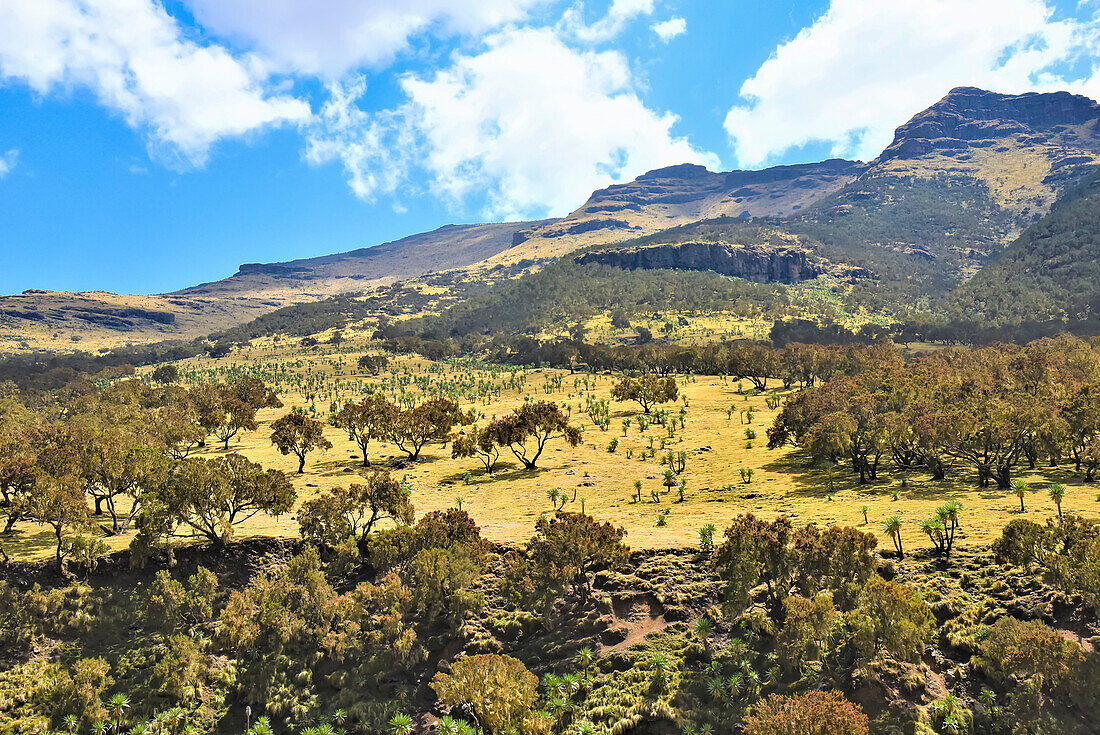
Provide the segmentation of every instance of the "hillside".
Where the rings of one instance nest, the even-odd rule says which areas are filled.
[[[148,296],[111,294],[106,292],[66,293],[31,290],[18,295],[0,297],[0,351],[17,351],[31,348],[86,349],[86,341],[104,347],[182,337],[192,338],[228,329],[284,306],[314,301],[342,293],[359,293],[377,286],[431,272],[459,268],[481,261],[510,247],[518,230],[549,222],[495,224],[451,225],[376,246],[327,256],[270,264],[245,264],[229,278],[165,294]]]
[[[1031,227],[953,296],[950,306],[958,312],[1000,323],[1016,323],[1029,320],[1064,319],[1070,322],[1096,317],[1100,312],[1100,177],[1093,177],[1059,201],[1048,215]]]
[[[485,287],[568,254],[614,248],[618,255],[588,255],[590,263],[713,271],[757,280],[800,281],[803,275],[830,273],[851,282],[843,298],[849,311],[931,310],[1047,212],[1060,195],[1095,170],[1100,159],[1100,106],[1090,99],[1067,93],[1005,95],[963,86],[899,127],[892,143],[870,164],[837,160],[752,171],[712,172],[690,163],[666,167],[593,193],[582,206],[561,219],[503,224],[453,225],[374,247],[283,263],[245,264],[229,278],[162,295],[132,296],[98,293],[67,294],[32,291],[0,299],[0,350],[98,348],[220,332],[279,308],[342,294],[362,293],[411,278],[413,292],[437,291],[439,284],[414,284],[423,274],[455,271],[455,279]],[[769,231],[769,240],[786,253],[794,242],[802,255],[779,256],[770,245],[749,252],[739,240],[746,220]],[[721,247],[695,248],[689,258],[660,247],[640,257],[623,250],[687,242],[700,237]],[[748,262],[730,266],[731,252]],[[789,264],[762,266],[774,257]]]

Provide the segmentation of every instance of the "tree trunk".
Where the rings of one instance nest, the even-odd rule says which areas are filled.
[[[62,546],[62,530],[59,524],[55,529],[56,544],[55,551],[55,557],[57,568],[58,575],[64,576],[64,560],[61,552]]]

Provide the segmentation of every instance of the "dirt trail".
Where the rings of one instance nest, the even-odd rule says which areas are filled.
[[[626,638],[615,644],[600,646],[599,654],[615,651],[625,650],[642,641],[650,634],[663,631],[669,625],[664,616],[664,607],[652,594],[647,594],[625,599],[615,600],[612,605],[613,615],[616,622],[616,628],[627,630]]]
[[[1072,631],[1064,629],[1057,629],[1060,634],[1066,639],[1079,645],[1086,651],[1090,653],[1094,651],[1094,646],[1091,641]]]

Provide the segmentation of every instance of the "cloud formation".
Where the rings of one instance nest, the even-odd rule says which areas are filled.
[[[584,20],[585,7],[583,2],[579,2],[566,10],[561,19],[560,26],[565,33],[580,41],[587,43],[604,43],[620,35],[631,22],[638,18],[650,15],[654,12],[654,0],[613,0],[605,16],[592,24],[586,24]]]
[[[715,166],[718,160],[670,132],[677,117],[650,111],[635,93],[627,59],[617,52],[578,51],[567,45],[553,29],[511,28],[488,37],[480,52],[454,55],[449,67],[425,76],[407,75],[401,84],[409,100],[398,109],[372,115],[355,105],[366,89],[362,82],[330,86],[332,101],[319,113],[319,125],[310,133],[306,159],[313,163],[340,161],[357,196],[367,199],[397,190],[412,166],[424,173],[432,191],[458,209],[471,197],[485,195],[484,216],[500,219],[563,214],[581,204],[592,191],[664,165],[689,161]]]
[[[686,19],[679,17],[673,17],[667,20],[653,24],[651,28],[657,35],[660,39],[666,43],[677,37],[686,33],[687,28]]]
[[[724,121],[741,166],[758,166],[789,150],[812,143],[827,143],[835,155],[870,159],[891,141],[894,128],[956,86],[978,86],[1006,93],[1067,88],[1097,93],[1096,77],[1071,82],[1052,72],[1052,67],[1076,61],[1084,54],[1095,55],[1096,26],[1088,21],[1052,20],[1053,12],[1043,0],[896,0],[868,3],[863,0],[832,0],[827,13],[779,47],[741,87],[740,93],[745,102],[731,107]]]
[[[274,125],[305,122],[311,115],[307,103],[284,94],[271,94],[265,89],[264,76],[252,59],[235,57],[221,46],[191,41],[160,5],[147,0],[0,0],[0,78],[20,80],[42,95],[59,88],[82,86],[92,90],[104,106],[121,114],[129,125],[146,133],[152,147],[191,165],[203,165],[211,146],[223,138],[240,136]]]
[[[4,178],[16,165],[18,158],[19,151],[16,149],[11,149],[1,156],[0,157],[0,178]]]
[[[413,131],[404,124],[400,111],[390,111],[372,115],[361,109],[357,104],[366,92],[366,81],[360,76],[345,82],[332,82],[327,85],[329,97],[307,132],[304,158],[312,165],[340,162],[345,172],[349,186],[358,198],[371,202],[378,194],[392,194],[397,190],[409,165],[415,142],[412,138]]]
[[[429,31],[442,35],[455,34],[475,36],[525,18],[529,10],[549,0],[353,0],[184,0],[202,26],[219,35],[243,41],[287,71],[338,78],[359,67],[384,65],[406,49],[414,36]]]
[[[511,29],[490,37],[481,53],[454,56],[452,66],[427,77],[407,77],[402,85],[409,97],[407,120],[425,142],[424,163],[436,192],[457,203],[476,191],[488,191],[487,215],[515,219],[533,213],[562,215],[580,204],[594,190],[671,163],[690,162],[717,165],[717,159],[671,133],[677,116],[648,109],[634,90],[634,81],[626,57],[615,51],[576,51],[550,29]]]

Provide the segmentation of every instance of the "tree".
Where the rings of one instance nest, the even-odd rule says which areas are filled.
[[[722,585],[725,611],[732,619],[744,612],[752,602],[752,591],[764,583],[766,603],[773,618],[781,623],[785,612],[785,601],[796,585],[803,595],[810,596],[824,589],[840,590],[861,585],[872,575],[875,565],[874,550],[877,542],[874,536],[849,527],[833,526],[821,531],[813,523],[796,530],[787,516],[781,516],[771,522],[743,513],[725,530],[725,541],[716,553],[713,561]]]
[[[233,528],[261,512],[277,516],[290,511],[296,499],[296,492],[287,477],[279,470],[266,470],[236,453],[214,459],[192,458],[181,461],[172,472],[168,480],[155,494],[156,503],[150,505],[139,523],[139,537],[147,542],[172,533],[174,524],[185,524],[220,549],[232,537]]]
[[[218,578],[214,573],[200,565],[195,574],[191,575],[185,584],[173,578],[168,570],[163,569],[157,572],[146,595],[144,614],[147,624],[162,632],[171,632],[182,626],[194,626],[207,620],[212,616],[214,599],[218,588]]]
[[[155,382],[164,385],[169,385],[179,381],[179,370],[177,366],[173,364],[165,364],[157,367],[151,372],[151,379]]]
[[[934,631],[935,621],[929,606],[917,592],[900,583],[873,576],[868,580],[859,596],[858,607],[849,615],[848,624],[852,631],[854,644],[863,659],[869,661],[881,654],[900,661],[917,661],[924,650],[924,645]]]
[[[990,627],[987,635],[979,645],[980,654],[979,663],[995,680],[1028,679],[1037,676],[1041,677],[1041,686],[1049,691],[1054,688],[1086,657],[1082,648],[1040,621],[1021,621],[1005,615]]]
[[[1066,488],[1062,485],[1058,483],[1052,483],[1048,489],[1048,493],[1051,499],[1056,505],[1059,518],[1063,518],[1062,507],[1062,502],[1066,493]]]
[[[243,430],[255,430],[258,426],[255,413],[262,408],[280,408],[283,404],[271,390],[259,379],[246,376],[238,376],[221,386],[200,386],[191,392],[200,417],[200,424],[223,442],[223,449],[227,451],[229,441]]]
[[[647,374],[637,378],[623,376],[617,384],[612,388],[611,397],[618,401],[633,401],[641,405],[644,412],[648,414],[654,405],[676,400],[679,391],[674,377],[661,378],[653,374]]]
[[[473,427],[469,432],[462,432],[452,440],[452,458],[477,457],[484,467],[487,473],[491,473],[495,470],[499,455],[499,448],[495,441],[492,433],[486,428]]]
[[[921,530],[927,534],[939,553],[949,557],[954,543],[956,532],[959,526],[959,516],[962,506],[956,501],[950,501],[938,508],[935,515],[921,523]]]
[[[801,446],[818,462],[835,462],[845,457],[850,461],[852,470],[858,474],[860,485],[876,479],[881,458],[890,448],[890,430],[900,412],[906,407],[908,396],[902,372],[893,366],[874,366],[853,377],[839,377],[798,395],[785,406],[768,430],[768,448],[773,449],[791,443]]]
[[[581,431],[570,424],[568,417],[557,404],[549,401],[528,401],[508,415],[490,422],[486,430],[493,443],[508,447],[526,469],[534,470],[548,440],[555,436],[560,436],[573,448],[581,442]]]
[[[745,723],[744,735],[866,735],[869,731],[869,720],[859,706],[845,699],[843,695],[835,691],[811,691],[803,694],[788,696],[773,694],[754,708]]]
[[[348,403],[337,414],[335,420],[337,426],[345,430],[350,438],[359,446],[362,456],[362,466],[369,467],[368,446],[371,439],[384,439],[400,409],[380,394],[371,394],[358,403]]]
[[[799,673],[803,663],[821,662],[828,653],[829,637],[839,616],[833,601],[833,594],[825,590],[813,598],[794,596],[787,598],[785,624],[776,638],[776,651],[780,663],[787,672],[793,674]]]
[[[172,459],[179,460],[188,456],[193,449],[203,445],[209,431],[201,426],[199,413],[194,404],[185,393],[181,397],[169,400],[167,404],[156,411],[152,431]]]
[[[294,453],[299,461],[297,473],[301,475],[304,471],[306,454],[314,449],[328,449],[333,446],[323,435],[324,425],[319,421],[310,418],[301,413],[292,412],[273,422],[271,440],[283,456]]]
[[[1020,501],[1020,511],[1021,513],[1025,512],[1025,497],[1028,491],[1030,491],[1030,485],[1026,481],[1020,480],[1014,480],[1011,484],[1011,488],[1014,495],[1018,497]]]
[[[34,441],[36,432],[32,430],[30,414],[21,406],[12,400],[7,407],[0,403],[0,516],[6,516],[0,535],[10,534],[16,523],[22,518],[27,493],[34,485],[36,460]]]
[[[501,735],[509,732],[529,733],[537,730],[534,723],[535,713],[531,710],[538,696],[538,679],[518,660],[512,657],[493,654],[479,654],[460,659],[453,664],[451,674],[437,674],[430,684],[440,699],[447,706],[467,703],[471,705],[479,723],[488,734]]]
[[[417,459],[424,446],[430,443],[447,441],[454,426],[469,420],[460,410],[458,404],[446,397],[439,397],[429,399],[412,408],[399,410],[393,418],[389,428],[389,438],[413,460]]]
[[[338,487],[329,492],[325,492],[303,503],[297,514],[302,537],[330,546],[335,546],[349,538],[355,538],[360,545],[370,534],[379,520],[386,519],[405,525],[413,522],[414,510],[407,491],[386,471],[376,471],[371,474],[366,484],[354,484],[346,489]]]
[[[981,349],[938,357],[928,363],[928,382],[936,386],[941,440],[945,453],[973,464],[978,471],[980,486],[987,487],[991,478],[1004,490],[1012,487],[1012,472],[1047,416],[1046,401],[1025,389],[1006,355],[994,349]]]
[[[84,493],[77,479],[73,475],[59,477],[39,474],[28,495],[24,511],[24,515],[33,522],[50,526],[54,530],[55,542],[55,560],[58,573],[64,573],[65,544],[67,532],[76,532],[86,529],[90,523],[90,517]]]
[[[96,515],[100,514],[104,505],[111,517],[110,534],[124,533],[140,511],[143,494],[163,483],[170,469],[170,461],[161,447],[157,447],[145,427],[139,425],[140,418],[128,415],[125,420],[94,408],[74,421],[75,429],[73,440],[79,456],[80,474],[86,490],[94,498]],[[130,498],[130,508],[123,516],[117,502],[122,497]]]
[[[903,521],[899,516],[895,515],[887,519],[884,525],[884,532],[892,539],[900,559],[904,556],[901,536],[901,528]]]
[[[388,356],[384,354],[374,355],[367,354],[359,357],[357,363],[360,370],[367,372],[373,375],[377,375],[390,364]]]
[[[541,605],[548,615],[553,602],[570,591],[585,599],[591,591],[590,574],[613,566],[623,559],[628,551],[622,542],[627,532],[606,522],[601,524],[586,514],[563,512],[553,517],[541,516],[536,523],[536,535],[530,540],[524,553],[513,552],[508,558],[509,568],[508,576],[512,596]]]
[[[770,346],[756,342],[740,342],[731,349],[724,364],[724,372],[737,378],[747,378],[758,391],[765,391],[769,378],[778,377],[783,369],[779,353]]]

